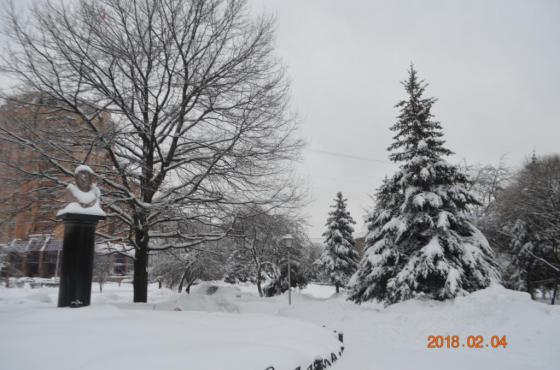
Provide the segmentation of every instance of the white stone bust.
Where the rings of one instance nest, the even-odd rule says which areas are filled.
[[[92,215],[105,216],[105,214],[101,208],[101,194],[95,182],[96,174],[89,166],[81,165],[75,169],[74,175],[76,184],[68,184],[67,188],[75,200],[76,201],[69,204],[56,215],[60,215],[65,213],[86,214]]]

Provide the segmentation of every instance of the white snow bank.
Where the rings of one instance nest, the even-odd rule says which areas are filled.
[[[0,338],[0,356],[3,369],[84,370],[102,369],[169,370],[216,370],[220,369],[237,370],[263,370],[272,365],[276,369],[293,369],[300,365],[305,368],[317,357],[326,358],[340,349],[340,344],[332,332],[317,325],[294,319],[262,314],[237,314],[188,311],[160,310],[163,306],[146,304],[133,305],[135,310],[123,308],[116,305],[99,304],[79,309],[55,308],[53,303],[39,306],[37,302],[45,302],[46,291],[41,291],[40,297],[32,297],[35,293],[27,294],[21,301],[0,302],[0,332],[5,333]],[[199,292],[191,297],[195,300],[200,299],[204,293]],[[10,289],[1,289],[0,293],[11,295]],[[174,298],[172,293],[167,292],[168,298]],[[57,290],[50,288],[51,295]]]
[[[319,302],[308,301],[304,306],[295,301],[298,309],[293,311],[283,310],[281,314],[303,318],[338,329],[345,333],[346,352],[338,370],[404,370],[412,368],[422,370],[494,370],[498,369],[517,370],[537,369],[542,370],[555,370],[559,367],[558,337],[560,333],[560,306],[554,307],[532,301],[528,294],[509,290],[497,285],[454,300],[445,302],[413,300],[383,308],[374,304],[357,306],[351,303],[338,300]],[[508,344],[506,348],[458,349],[427,349],[429,335],[458,335],[464,344],[469,335],[483,335],[487,344],[493,335],[506,336]]]
[[[2,332],[11,334],[2,338],[2,368],[23,370],[30,369],[119,369],[214,370],[221,369],[244,370],[262,370],[271,365],[278,369],[292,369],[302,364],[310,364],[315,356],[320,355],[324,357],[339,346],[333,335],[321,327],[296,320],[259,314],[238,315],[195,312],[135,310],[122,310],[109,306],[101,306],[78,309],[46,309],[25,312],[1,324]]]
[[[207,295],[210,284],[201,284],[192,288],[192,295],[180,294],[151,285],[148,304],[131,304],[132,290],[130,285],[107,284],[101,296],[93,284],[93,307],[80,309],[55,309],[57,289],[47,288],[37,290],[0,288],[0,332],[10,334],[0,336],[0,368],[24,370],[34,368],[49,370],[129,368],[137,370],[170,369],[214,370],[223,369],[264,370],[272,364],[276,370],[293,370],[295,361],[310,361],[315,354],[330,350],[330,345],[339,345],[330,332],[320,326],[344,332],[345,353],[332,370],[406,370],[412,368],[420,370],[502,370],[556,370],[560,361],[558,338],[560,334],[560,308],[532,301],[528,294],[509,290],[497,285],[451,301],[412,300],[384,308],[374,303],[355,305],[340,295],[325,298],[334,287],[312,285],[301,292],[297,290],[292,294],[293,304],[289,307],[286,295],[259,299],[255,285],[234,286],[219,283],[218,291]],[[507,348],[457,349],[428,349],[427,338],[431,335],[458,335],[464,343],[469,335],[482,335],[487,341],[494,335],[507,337]],[[60,354],[61,346],[68,346],[69,363],[62,365]],[[279,356],[278,362],[265,361]]]

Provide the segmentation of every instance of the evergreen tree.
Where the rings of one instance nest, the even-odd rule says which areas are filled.
[[[512,262],[505,271],[506,279],[505,285],[509,288],[516,290],[529,292],[534,300],[535,296],[535,286],[532,281],[546,280],[545,269],[543,269],[540,262],[533,257],[538,250],[539,242],[541,239],[538,233],[532,232],[526,222],[518,219],[511,229],[509,230],[512,236],[510,243],[510,248],[513,255]]]
[[[336,291],[338,294],[340,286],[346,286],[350,277],[356,270],[359,258],[357,251],[355,249],[355,243],[352,234],[354,230],[351,225],[355,223],[350,214],[346,209],[346,199],[344,199],[342,193],[338,192],[334,201],[333,209],[329,214],[326,224],[327,230],[324,234],[326,248],[319,260],[319,264],[329,277],[331,282],[336,285]]]
[[[350,299],[358,303],[374,299],[390,304],[423,295],[440,300],[447,299],[486,287],[499,278],[492,252],[486,239],[467,217],[467,206],[479,203],[467,189],[468,179],[457,167],[446,162],[443,158],[453,153],[445,147],[441,124],[434,120],[431,109],[436,99],[423,97],[426,84],[418,79],[415,69],[411,66],[407,80],[403,82],[408,98],[395,105],[400,111],[392,130],[396,132],[393,144],[388,148],[391,160],[400,164],[399,170],[391,177],[385,180],[376,195],[376,206],[369,219],[365,254],[350,282]]]
[[[538,158],[534,152],[532,157],[518,173],[508,187],[504,189],[500,195],[496,209],[500,220],[499,229],[503,234],[509,234],[508,254],[511,260],[505,271],[506,286],[513,289],[529,292],[534,299],[537,292],[555,291],[560,281],[560,224],[560,157],[554,156]]]

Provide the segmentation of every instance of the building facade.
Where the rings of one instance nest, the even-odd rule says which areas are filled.
[[[78,117],[56,109],[48,108],[40,95],[30,95],[18,98],[22,103],[8,103],[0,107],[0,254],[4,255],[4,263],[3,274],[11,276],[46,277],[58,276],[59,263],[63,236],[63,224],[56,220],[56,212],[63,207],[69,199],[65,187],[50,179],[58,177],[71,182],[71,177],[58,173],[53,164],[50,150],[56,151],[55,160],[71,163],[86,163],[94,169],[109,165],[109,160],[102,148],[97,146],[89,131]],[[130,273],[129,262],[125,254],[111,253],[115,266],[115,271],[118,275]],[[114,235],[120,229],[113,219],[109,218],[99,224],[98,229],[109,235]],[[107,133],[112,125],[109,115],[103,115],[99,120],[99,127]],[[86,151],[83,145],[75,145],[80,140],[93,143]],[[26,139],[28,144],[23,144],[14,139],[14,135]],[[59,153],[65,153],[66,157],[60,158]]]
[[[0,248],[4,255],[4,267],[2,272],[5,277],[26,277],[51,278],[60,276],[62,248],[62,241],[57,239],[54,235],[37,234],[30,235],[28,239],[14,239],[8,244],[0,245]],[[96,256],[102,256],[107,258],[104,262],[108,263],[106,272],[109,278],[117,279],[131,274],[133,265],[132,260],[132,256],[125,246],[121,244],[106,243],[102,243],[95,246]]]

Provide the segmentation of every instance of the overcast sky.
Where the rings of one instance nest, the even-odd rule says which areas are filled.
[[[560,1],[492,1],[488,0],[470,1],[274,0],[249,0],[254,10],[272,12],[277,16],[277,51],[289,70],[292,82],[294,108],[300,113],[301,133],[309,142],[300,170],[308,184],[312,202],[306,209],[312,237],[318,237],[323,231],[331,200],[339,189],[349,200],[349,209],[361,228],[364,209],[371,207],[370,196],[379,185],[382,178],[392,173],[394,165],[376,161],[386,161],[392,135],[388,128],[395,122],[395,103],[405,95],[399,82],[405,78],[408,66],[413,61],[421,76],[430,84],[426,93],[439,99],[434,108],[435,117],[442,122],[448,145],[456,154],[451,160],[457,162],[465,160],[469,163],[497,163],[504,154],[509,165],[518,166],[534,150],[539,154],[560,153]],[[319,151],[342,153],[348,157],[330,155]],[[348,156],[365,157],[371,160],[352,158]]]
[[[399,1],[347,0],[248,0],[254,11],[273,13],[277,18],[277,52],[287,67],[292,80],[293,107],[300,115],[301,135],[309,142],[299,172],[308,185],[311,202],[303,212],[309,221],[311,237],[321,236],[332,199],[339,190],[349,199],[349,209],[361,230],[364,210],[372,207],[370,197],[384,176],[391,174],[395,167],[387,161],[386,148],[390,145],[392,135],[388,128],[395,122],[395,103],[405,96],[400,82],[405,78],[409,63],[414,63],[421,77],[430,83],[426,93],[439,99],[434,108],[435,117],[443,123],[448,147],[457,154],[450,160],[457,162],[465,160],[469,163],[497,163],[504,154],[509,165],[518,166],[534,150],[539,154],[560,153],[560,7],[558,0]],[[343,156],[324,153],[339,153]]]

